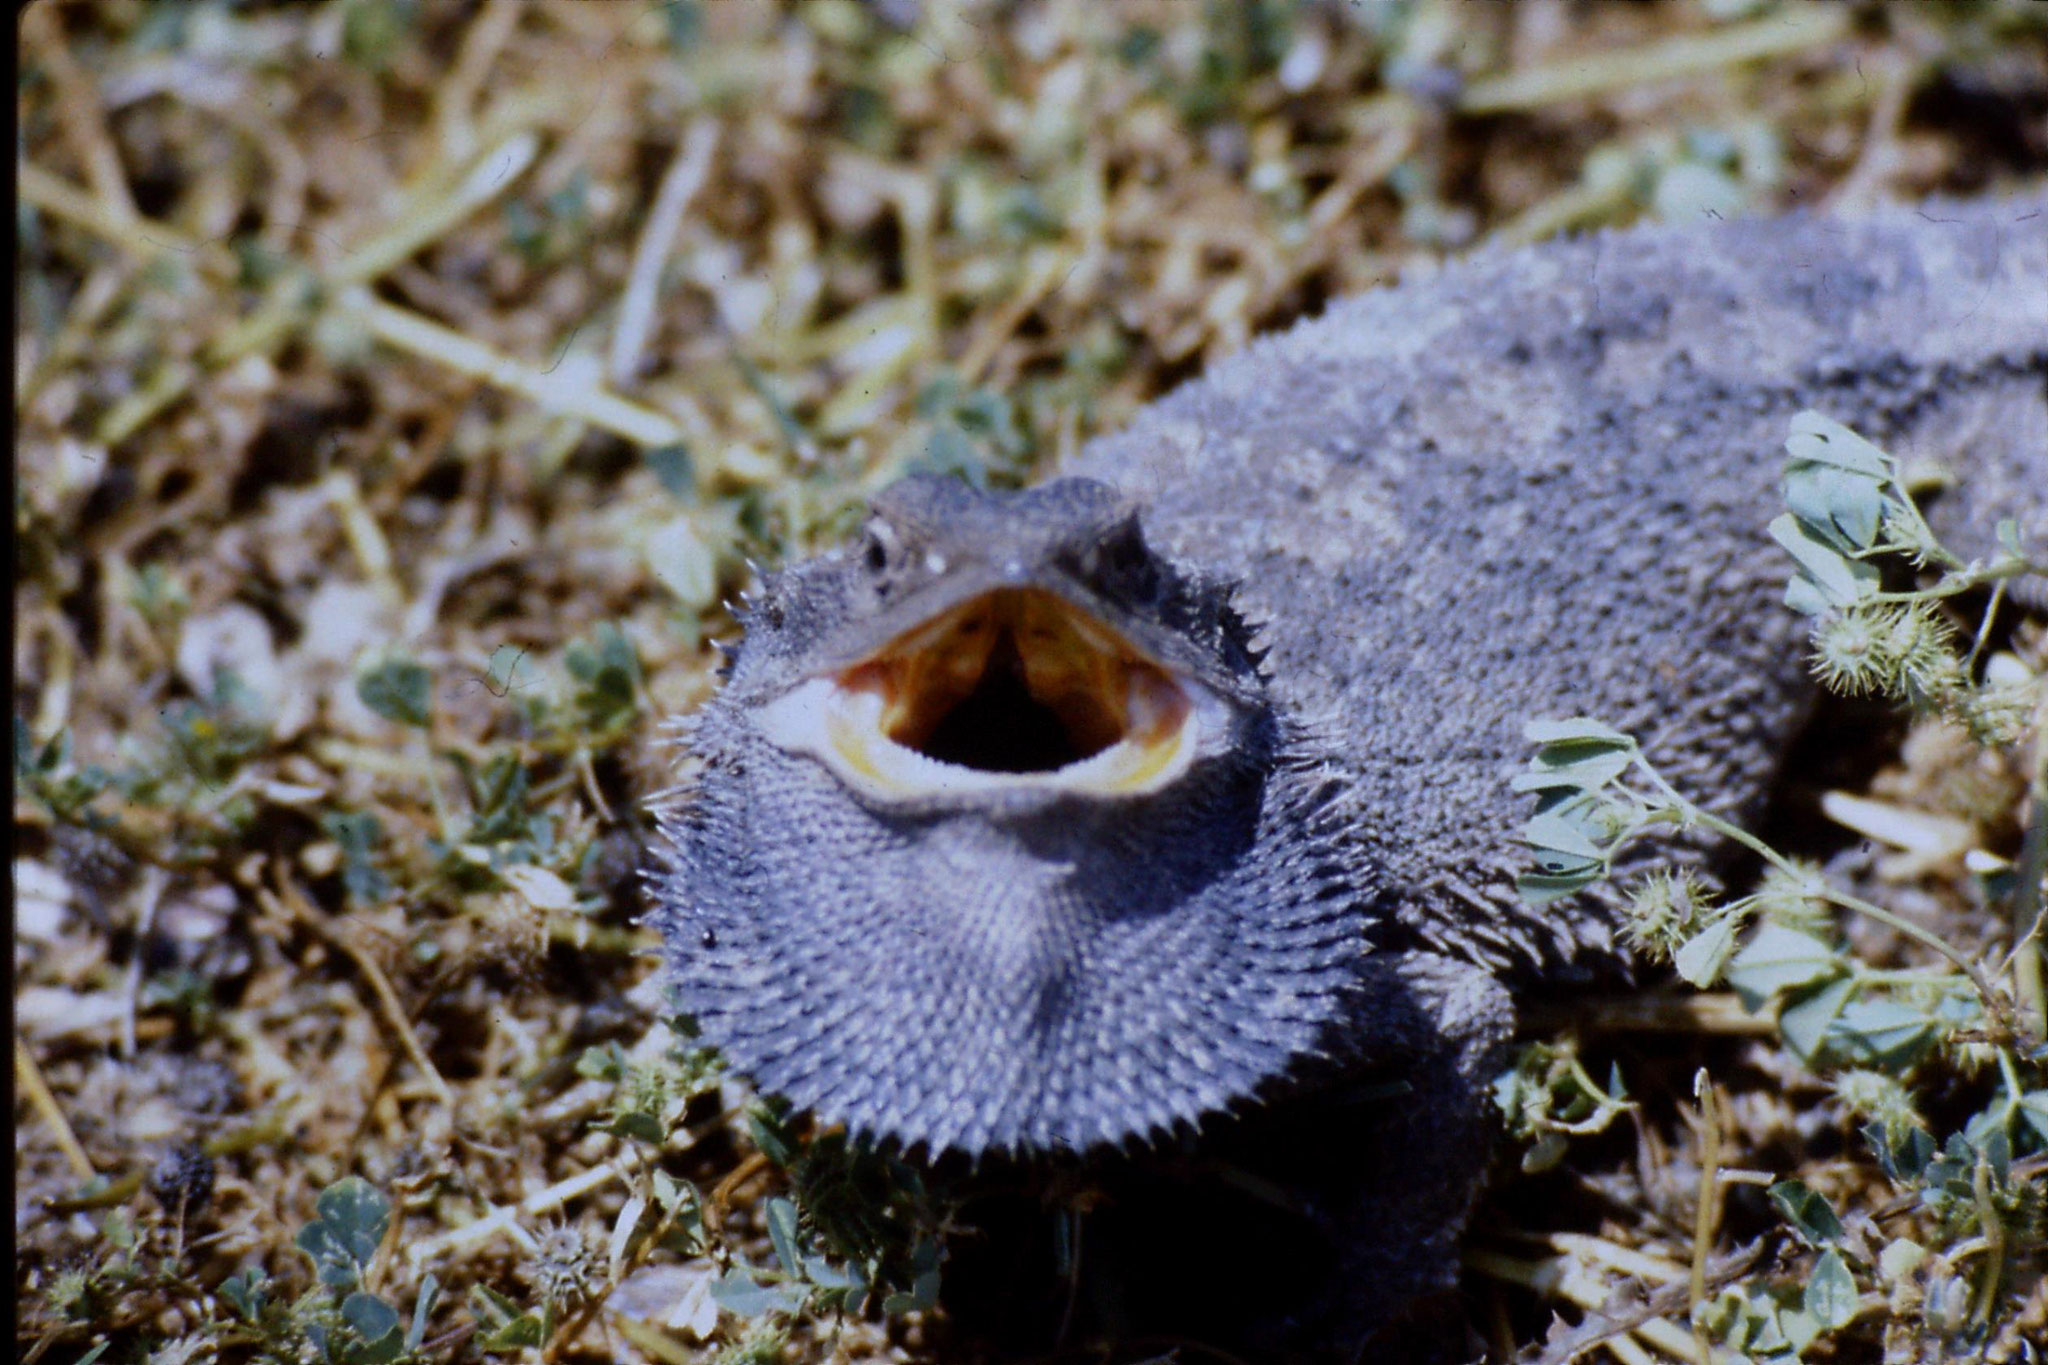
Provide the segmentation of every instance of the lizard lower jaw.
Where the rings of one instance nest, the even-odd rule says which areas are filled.
[[[859,665],[800,685],[762,710],[763,730],[780,748],[817,757],[853,790],[874,799],[896,802],[1013,791],[1132,796],[1160,790],[1177,779],[1204,749],[1221,738],[1229,721],[1227,706],[1206,689],[1144,658],[1103,623],[1051,594],[1029,589],[1008,589],[986,594],[912,630]]]

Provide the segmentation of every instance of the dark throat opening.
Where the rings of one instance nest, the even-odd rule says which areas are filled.
[[[986,668],[974,689],[945,715],[924,742],[912,746],[931,759],[977,770],[1015,773],[1052,771],[1093,755],[1114,742],[1114,735],[1094,744],[1076,735],[1054,710],[1031,696],[1014,637],[1006,629],[992,649]]]

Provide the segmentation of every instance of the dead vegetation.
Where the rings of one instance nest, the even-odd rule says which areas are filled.
[[[737,1254],[765,1266],[791,1177],[745,1100],[661,1027],[634,881],[645,793],[669,781],[656,723],[703,698],[747,568],[831,539],[863,495],[912,467],[1017,482],[1246,338],[1455,249],[1628,220],[1987,191],[2048,168],[2048,12],[2024,0],[1965,5],[1314,3],[669,0],[665,3],[42,1],[21,23],[16,399],[16,1283],[21,1358],[176,1361],[221,1358],[930,1359],[945,1315],[920,1309],[913,1252],[893,1311],[721,1317],[709,1287]],[[1851,1207],[1874,1168],[1847,1155],[1845,1110],[1724,996],[1577,1022],[1594,1053],[1646,1078],[1715,1077],[1644,1105],[1632,1141],[1572,1149],[1569,1226],[1509,1186],[1483,1223],[1467,1297],[1498,1359],[1539,1342],[1553,1310],[1622,1362],[1685,1355],[1700,1189],[1794,1174]],[[1865,1308],[1848,1350],[1932,1351],[1927,1299],[2010,1360],[2048,1314],[2038,1263],[2017,1261],[1983,1306],[1925,1278]],[[2025,776],[1925,737],[1879,790],[2011,841]],[[1705,1237],[1716,1282],[1800,1265],[1755,1206]],[[1967,906],[1972,884],[1951,859],[1897,894]]]

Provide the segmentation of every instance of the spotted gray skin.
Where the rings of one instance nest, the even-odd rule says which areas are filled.
[[[1351,1321],[1369,1320],[1449,1275],[1456,1232],[1486,1159],[1484,1085],[1513,1026],[1512,991],[1609,953],[1614,922],[1597,897],[1530,910],[1514,897],[1525,720],[1587,713],[1633,731],[1695,801],[1734,812],[1754,805],[1810,700],[1795,619],[1779,603],[1786,563],[1766,537],[1789,418],[1815,406],[1911,461],[1937,460],[1962,478],[1938,506],[1937,529],[1978,554],[1999,517],[2017,517],[2036,552],[2048,545],[2048,218],[2041,198],[1627,232],[1471,258],[1424,279],[1350,300],[1221,364],[1083,451],[1065,479],[1028,494],[980,496],[952,484],[907,483],[875,504],[888,535],[768,577],[724,690],[695,720],[701,776],[664,818],[669,848],[654,890],[680,1000],[744,1075],[855,1131],[934,1151],[1081,1149],[1215,1127],[1218,1114],[1375,1065],[1410,1078],[1367,1164],[1399,1175],[1321,1201],[1356,1227]],[[814,760],[781,752],[756,727],[758,708],[802,679],[854,658],[967,582],[997,579],[1067,592],[1233,699],[1239,743],[1162,793],[1133,801],[1021,796],[912,811],[866,805]]]

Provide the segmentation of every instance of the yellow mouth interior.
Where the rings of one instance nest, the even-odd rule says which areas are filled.
[[[1104,623],[1054,594],[1034,589],[1001,589],[972,599],[903,634],[872,656],[832,677],[811,680],[766,708],[768,735],[786,748],[819,756],[845,780],[881,797],[897,797],[1027,786],[1121,795],[1155,790],[1186,769],[1206,734],[1223,724],[1222,705],[1205,690],[1151,661]]]

